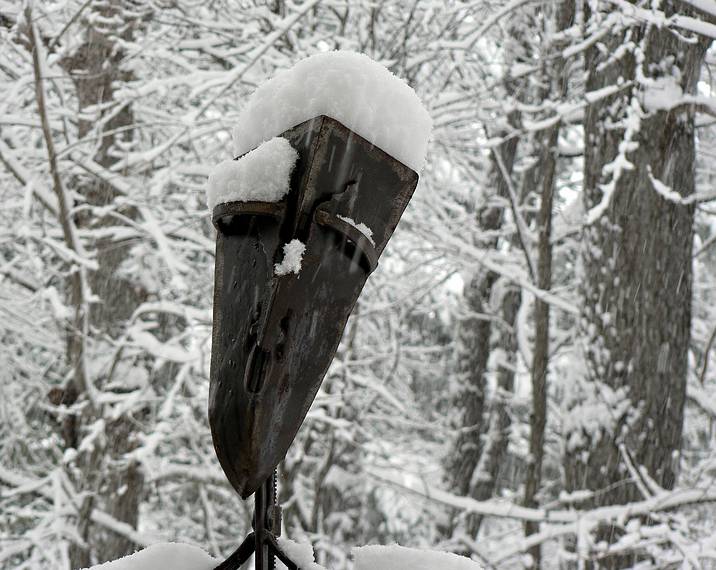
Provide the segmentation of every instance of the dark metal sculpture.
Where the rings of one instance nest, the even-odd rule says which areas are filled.
[[[303,421],[334,356],[348,318],[369,274],[373,271],[417,184],[418,174],[332,118],[320,116],[296,126],[282,134],[300,155],[291,178],[290,191],[282,202],[234,202],[217,205],[212,213],[217,232],[214,315],[209,416],[214,446],[221,465],[233,487],[245,499],[255,492],[254,532],[219,569],[237,568],[256,550],[256,569],[273,568],[274,554],[292,568],[275,541],[281,526],[276,505],[274,470],[285,455]],[[305,246],[300,272],[277,276],[273,267],[282,260],[283,245],[298,238]],[[371,228],[372,236],[362,233],[359,223]]]

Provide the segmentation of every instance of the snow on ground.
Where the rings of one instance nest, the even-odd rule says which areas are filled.
[[[283,252],[284,256],[282,262],[274,265],[274,271],[277,276],[283,276],[292,273],[298,274],[301,269],[302,258],[306,248],[304,244],[299,239],[294,239],[283,246]]]
[[[276,137],[268,140],[238,160],[227,160],[220,163],[213,169],[209,177],[207,188],[207,201],[210,211],[218,204],[234,201],[252,201],[277,202],[285,196],[289,189],[291,173],[298,157],[297,153],[286,139]]]
[[[397,545],[385,546],[376,545],[353,548],[352,553],[355,561],[354,570],[481,570],[482,566],[468,558],[451,553],[402,547]]]
[[[261,143],[300,123],[320,115],[332,117],[416,171],[420,171],[424,163],[432,121],[413,89],[383,66],[363,54],[346,51],[332,51],[311,56],[298,62],[291,68],[279,72],[255,91],[242,111],[234,131],[234,150],[236,155],[241,155]]]
[[[219,562],[197,547],[185,544],[173,543],[158,543],[129,556],[104,564],[93,566],[91,570],[212,570]]]
[[[446,552],[407,548],[396,545],[385,546],[375,545],[355,548],[351,549],[355,564],[353,570],[481,570],[481,566],[469,558]],[[160,543],[148,547],[132,555],[104,564],[94,566],[89,570],[212,570],[219,562],[198,547],[177,543]],[[278,542],[283,550],[298,566],[302,570],[327,570],[315,563],[311,543],[299,543],[279,537]],[[278,561],[277,566],[278,570],[284,570],[285,566]]]

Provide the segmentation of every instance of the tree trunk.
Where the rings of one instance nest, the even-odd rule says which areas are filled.
[[[532,402],[530,420],[529,456],[525,477],[524,506],[534,508],[538,506],[537,495],[541,487],[547,413],[548,374],[550,342],[550,305],[542,300],[535,297],[534,308],[535,332],[533,358],[531,365],[531,394]],[[538,231],[536,284],[539,289],[549,291],[552,285],[552,219],[557,170],[558,147],[560,127],[559,123],[542,132],[540,140],[539,182],[540,206],[536,221]],[[556,101],[562,100],[567,92],[567,81],[565,60],[560,56],[543,59],[551,62],[544,67],[544,82],[546,87],[540,95],[541,100],[549,98]],[[575,17],[575,6],[573,2],[566,1],[559,4],[551,17],[558,32],[564,31],[573,25]],[[541,568],[541,545],[536,545],[529,550],[532,568]],[[524,524],[526,536],[539,532],[539,523],[528,521]],[[558,43],[548,47],[548,51],[559,47]]]
[[[502,352],[504,361],[497,363],[497,389],[491,400],[485,437],[486,441],[482,450],[470,490],[470,496],[479,501],[484,501],[493,497],[498,486],[498,479],[507,451],[509,440],[509,433],[512,423],[510,411],[514,389],[515,371],[517,363],[517,341],[515,332],[516,318],[522,302],[521,288],[505,284],[506,290],[503,294],[500,304],[500,316],[502,320],[496,346]],[[472,515],[466,519],[466,532],[469,537],[477,537],[483,518],[479,515]]]
[[[595,491],[593,505],[625,503],[641,498],[630,476],[625,459],[644,469],[659,486],[673,488],[678,470],[684,412],[691,319],[692,277],[693,206],[666,199],[656,191],[654,178],[686,198],[694,192],[695,167],[694,109],[687,106],[641,114],[642,95],[633,87],[589,106],[585,120],[584,203],[589,215],[583,238],[582,314],[579,322],[586,364],[585,379],[576,390],[566,433],[565,477],[568,491],[587,489]],[[642,49],[644,61],[638,63],[633,48],[621,58],[612,59],[617,47],[625,42],[624,31],[605,36],[603,45],[591,47],[586,54],[587,92],[625,81],[636,81],[642,71],[648,80],[675,82],[687,93],[694,93],[707,45],[703,42],[689,43],[669,30],[644,26],[628,28],[629,41]],[[691,11],[686,3],[671,1],[661,5],[667,16]],[[623,557],[610,559],[606,567],[624,567],[634,562]],[[605,529],[604,538],[614,538],[617,529]]]
[[[126,55],[117,40],[131,40],[135,28],[141,24],[140,10],[126,14],[122,0],[113,0],[87,8],[88,13],[97,12],[103,27],[94,27],[92,18],[86,18],[83,42],[71,53],[63,57],[62,65],[74,81],[80,119],[78,126],[78,138],[88,136],[96,148],[91,159],[107,169],[117,162],[116,143],[120,140],[130,140],[134,135],[131,129],[134,119],[131,106],[126,104],[118,111],[112,105],[117,85],[132,78],[123,68],[122,62]],[[144,480],[140,465],[125,458],[137,445],[137,418],[120,417],[106,421],[104,429],[105,444],[96,443],[95,450],[78,456],[79,477],[74,477],[72,471],[67,473],[74,479],[77,490],[85,495],[78,517],[78,526],[87,546],[72,545],[70,551],[71,565],[75,568],[122,557],[135,551],[136,545],[123,536],[100,528],[94,528],[89,518],[94,507],[101,508],[116,519],[136,528]],[[93,337],[84,341],[95,353],[113,349],[105,344],[103,337],[115,338],[122,333],[124,325],[139,304],[148,298],[146,292],[118,275],[118,269],[129,253],[128,246],[118,244],[109,239],[95,242],[97,269],[89,275],[89,283],[92,293],[101,301],[92,305],[89,321]],[[117,192],[105,182],[89,177],[74,176],[67,185],[91,206],[104,207],[111,205]],[[82,439],[92,424],[102,419],[102,408],[88,410],[73,425],[72,446]],[[90,213],[74,215],[78,228],[94,228],[116,223],[111,217],[103,218]],[[121,213],[134,219],[138,213],[127,207]],[[113,383],[122,391],[123,378],[113,378]],[[81,361],[81,354],[71,354],[71,362]],[[94,377],[94,382],[101,388],[103,379]],[[84,396],[75,385],[76,399]],[[115,21],[118,28],[112,30],[109,21]],[[101,135],[98,141],[92,138],[94,131]],[[97,118],[105,123],[97,129]]]
[[[525,480],[524,501],[525,507],[538,507],[537,494],[541,486],[545,432],[547,417],[547,374],[549,362],[550,305],[539,298],[535,298],[534,312],[535,332],[533,357],[531,373],[532,397],[532,408],[530,416],[530,429],[529,456]],[[556,125],[547,134],[544,141],[541,200],[537,223],[539,231],[537,273],[537,287],[543,290],[550,290],[552,282],[552,256],[551,233],[556,164],[556,157],[559,129]],[[530,549],[533,568],[539,568],[541,564],[541,546],[537,545]],[[528,521],[525,525],[525,534],[528,536],[539,531],[539,523]]]
[[[477,497],[473,494],[479,489],[481,499],[487,498],[493,494],[495,478],[480,481],[479,467],[484,445],[484,439],[489,431],[498,436],[504,432],[490,430],[486,412],[486,375],[491,348],[492,322],[489,315],[493,288],[499,277],[492,271],[481,271],[466,286],[464,296],[468,315],[462,319],[458,335],[459,349],[457,370],[460,388],[455,404],[461,412],[458,435],[451,451],[447,475],[450,491],[460,495]],[[501,207],[488,206],[477,215],[481,230],[488,232],[499,229],[502,223],[503,211]],[[512,172],[518,140],[513,136],[499,146],[500,159],[508,174]],[[498,196],[505,197],[509,196],[506,180],[493,158],[490,178]],[[466,518],[465,532],[473,538],[479,529],[481,517],[470,515]],[[490,453],[496,453],[504,447],[497,442]],[[458,522],[453,519],[449,534],[453,534]],[[507,324],[510,328],[514,323],[514,316]],[[504,381],[505,385],[511,387],[511,381]],[[493,464],[488,472],[492,472],[496,468]],[[494,239],[492,247],[498,243]]]

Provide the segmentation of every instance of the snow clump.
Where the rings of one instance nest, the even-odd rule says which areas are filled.
[[[207,201],[210,211],[218,204],[235,201],[251,201],[276,202],[282,199],[289,191],[290,177],[298,157],[298,153],[285,138],[275,137],[263,143],[237,160],[226,160],[218,164],[210,174],[207,187]]]
[[[234,151],[237,156],[297,125],[320,115],[331,117],[416,171],[420,171],[424,164],[432,123],[430,116],[413,89],[383,66],[363,54],[347,51],[332,51],[313,55],[300,61],[290,68],[279,72],[254,92],[241,112],[234,130]]]
[[[110,562],[94,566],[90,570],[207,570],[211,570],[216,567],[218,561],[209,556],[206,552],[197,547],[185,544],[173,543],[157,543],[133,554]]]
[[[642,103],[645,110],[650,112],[661,111],[667,111],[678,105],[682,101],[684,93],[678,81],[678,79],[672,76],[665,76],[653,80],[651,84],[646,87],[642,95],[643,98]]]
[[[283,276],[292,273],[298,274],[300,272],[302,259],[306,248],[304,244],[298,239],[294,239],[284,245],[283,250],[284,256],[282,262],[274,265],[274,271],[277,276]]]

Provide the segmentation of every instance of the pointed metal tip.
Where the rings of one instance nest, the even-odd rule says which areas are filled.
[[[250,477],[247,472],[247,474],[239,476],[235,475],[232,477],[227,476],[231,485],[244,501],[246,500],[259,490],[261,486],[265,481],[273,472],[273,468],[256,468]]]

